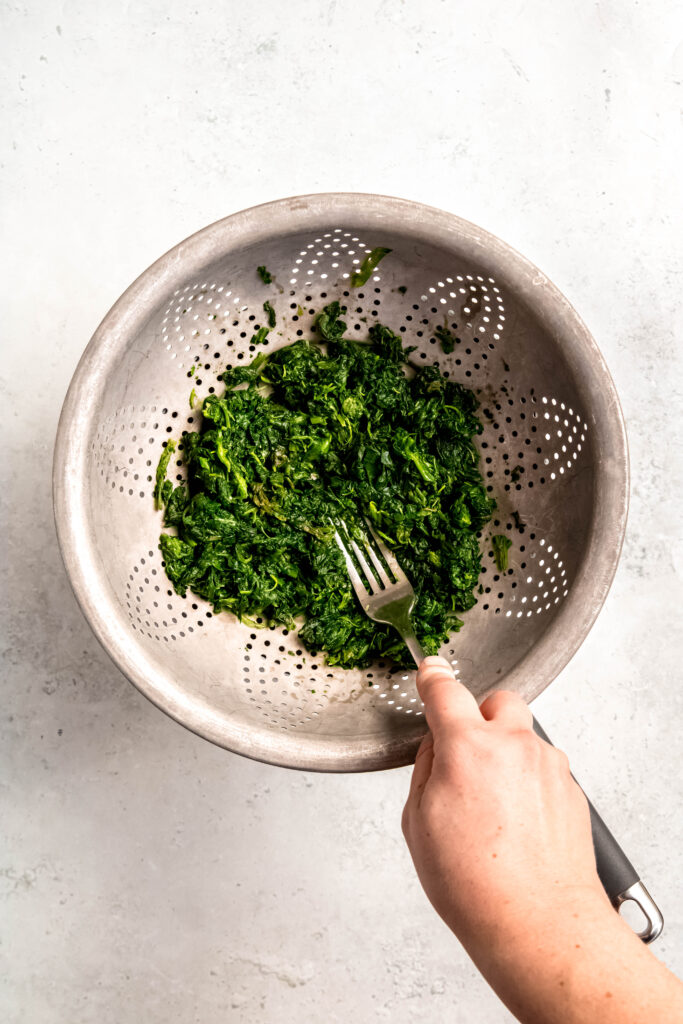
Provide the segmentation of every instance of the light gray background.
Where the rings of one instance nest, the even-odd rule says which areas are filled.
[[[633,473],[632,506],[625,550],[614,587],[591,637],[535,708],[633,858],[668,920],[655,954],[683,972],[681,777],[682,502],[681,215],[683,23],[678,2],[626,0],[549,4],[544,0],[441,2],[152,2],[133,4],[35,1],[2,4],[3,199],[2,536],[5,588],[1,887],[2,1019],[10,1024],[156,1024],[232,1022],[497,1022],[511,1020],[429,906],[414,877],[398,824],[410,770],[347,778],[289,773],[232,756],[185,732],[140,697],[100,651],[71,596],[56,547],[49,496],[52,445],[61,402],[78,357],[99,320],[128,283],[163,251],[204,224],[256,202],[307,191],[360,190],[405,196],[451,210],[500,235],[536,262],[570,298],[593,331],[615,377],[629,428]]]

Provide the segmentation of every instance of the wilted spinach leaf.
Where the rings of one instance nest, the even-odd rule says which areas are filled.
[[[263,308],[267,315],[268,319],[268,324],[269,328],[275,327],[276,323],[276,316],[275,311],[272,305],[269,301],[264,301]]]
[[[508,552],[512,542],[510,539],[503,535],[494,535],[492,539],[493,552],[497,568],[502,572],[507,570],[508,566]]]
[[[351,274],[350,283],[353,288],[359,287],[366,283],[373,271],[384,257],[392,251],[391,249],[382,247],[376,247],[369,253],[363,261],[359,269]]]
[[[262,326],[252,336],[250,340],[250,345],[257,345],[266,342],[266,339],[269,332],[269,328]]]
[[[453,352],[456,344],[460,341],[447,326],[438,325],[435,329],[435,336],[440,342],[442,350],[445,354],[449,354]]]
[[[155,507],[160,510],[166,502],[168,494],[168,488],[173,486],[166,479],[166,472],[173,453],[176,447],[176,442],[169,438],[160,457],[156,472],[154,493]]]

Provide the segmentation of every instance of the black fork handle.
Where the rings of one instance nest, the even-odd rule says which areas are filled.
[[[663,916],[630,861],[588,797],[586,797],[589,806],[592,835],[598,875],[608,897],[616,909],[629,900],[637,904],[646,919],[646,925],[637,933],[645,944],[654,941],[660,934],[663,928]],[[533,727],[537,735],[546,742],[552,745],[551,740],[534,716]]]

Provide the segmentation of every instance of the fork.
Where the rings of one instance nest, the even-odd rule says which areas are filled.
[[[365,524],[369,537],[359,544],[343,521],[335,526],[335,539],[343,555],[349,576],[358,600],[370,619],[393,626],[402,637],[417,666],[424,660],[425,653],[416,637],[410,616],[416,600],[415,591],[390,549],[378,538],[367,518]],[[356,558],[364,577],[360,575],[350,553]],[[379,558],[369,538],[373,541],[382,558]]]
[[[417,665],[421,664],[425,655],[412,627],[411,614],[416,598],[414,589],[393,554],[375,533],[369,521],[364,519],[368,535],[359,543],[343,521],[335,524],[335,539],[342,553],[353,588],[362,607],[368,616],[375,621],[392,625],[402,637]],[[615,909],[628,900],[637,903],[647,922],[636,934],[646,943],[652,942],[662,931],[663,919],[660,911],[625,854],[589,799],[587,797],[598,873],[603,886]],[[533,729],[543,740],[552,745],[551,741],[534,716]],[[357,561],[363,576],[359,572],[352,554]]]

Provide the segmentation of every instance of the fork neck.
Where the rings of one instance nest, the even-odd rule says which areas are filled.
[[[412,624],[401,629],[401,634],[408,649],[418,667],[425,658],[425,653],[420,644],[412,628]]]

